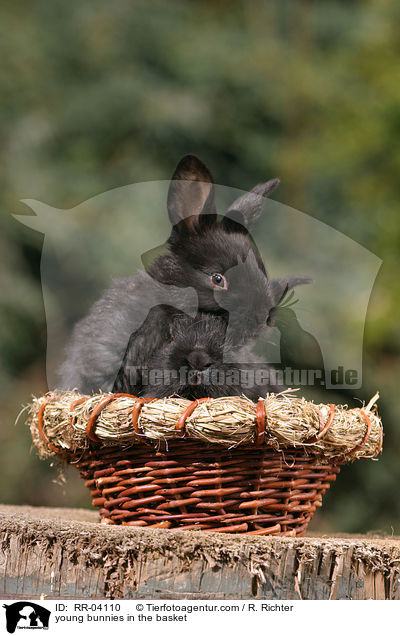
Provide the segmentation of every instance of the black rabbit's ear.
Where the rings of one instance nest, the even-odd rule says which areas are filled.
[[[248,229],[252,227],[252,226],[261,214],[264,198],[268,196],[276,189],[280,182],[279,178],[275,178],[256,186],[249,192],[243,195],[234,201],[228,210],[226,216],[227,218],[243,224]]]
[[[185,155],[177,166],[172,178],[169,189],[167,204],[169,217],[174,227],[184,227],[192,232],[201,223],[208,223],[216,221],[216,213],[214,197],[214,187],[212,175],[205,164],[197,157],[193,155]]]
[[[274,278],[269,281],[269,288],[271,296],[273,307],[276,307],[283,299],[287,292],[297,285],[308,284],[313,283],[314,279],[309,277],[303,276],[284,276],[286,277]]]
[[[151,249],[141,255],[141,259],[145,269],[148,273],[159,258],[170,256],[169,244],[165,243],[161,245]]]

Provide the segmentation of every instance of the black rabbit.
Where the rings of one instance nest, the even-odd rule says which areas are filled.
[[[173,229],[164,249],[145,254],[143,260],[146,271],[139,272],[135,277],[116,280],[87,316],[76,325],[60,375],[62,389],[76,388],[85,393],[100,391],[122,391],[127,384],[122,371],[127,366],[145,367],[151,358],[159,352],[169,340],[169,327],[176,313],[185,312],[193,316],[199,311],[217,314],[227,324],[227,336],[232,345],[230,351],[235,352],[234,347],[247,342],[266,326],[270,314],[287,291],[296,285],[311,282],[309,278],[292,276],[276,279],[269,279],[261,258],[248,232],[261,213],[264,197],[271,193],[280,181],[275,179],[259,185],[235,201],[222,218],[217,216],[214,200],[214,186],[210,172],[198,158],[188,155],[180,161],[172,178],[168,195],[168,211]]]
[[[176,315],[170,325],[170,342],[166,343],[150,360],[147,368],[124,367],[123,378],[131,377],[133,382],[141,382],[135,385],[125,384],[123,390],[145,397],[155,397],[160,398],[175,395],[189,399],[198,399],[204,397],[218,397],[232,395],[245,395],[254,401],[268,392],[278,392],[284,388],[274,382],[274,372],[267,364],[263,364],[250,350],[251,342],[244,346],[239,344],[239,357],[247,361],[240,364],[225,364],[226,351],[232,346],[226,339],[226,322],[220,317],[207,312],[193,317],[183,314]]]

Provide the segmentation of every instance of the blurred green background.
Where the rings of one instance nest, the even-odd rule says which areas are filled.
[[[209,164],[218,183],[244,189],[279,174],[282,184],[273,198],[308,213],[343,232],[383,259],[368,310],[364,347],[364,381],[362,390],[335,395],[335,399],[356,406],[355,397],[368,400],[378,388],[385,431],[384,453],[377,462],[361,461],[344,468],[309,529],[327,532],[377,531],[400,534],[399,460],[400,441],[398,385],[400,338],[399,308],[400,304],[400,41],[398,37],[400,6],[397,0],[361,0],[240,2],[128,1],[100,2],[49,0],[17,3],[5,0],[0,10],[0,109],[0,465],[3,503],[89,506],[89,495],[74,471],[66,471],[66,483],[57,482],[57,470],[36,458],[26,426],[13,424],[22,405],[46,389],[45,361],[46,327],[40,281],[40,261],[43,236],[19,224],[9,214],[29,212],[20,199],[38,199],[60,208],[69,208],[105,190],[135,182],[169,178],[180,156],[195,152]]]

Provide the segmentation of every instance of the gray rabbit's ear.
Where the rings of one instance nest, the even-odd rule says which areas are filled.
[[[251,191],[243,195],[234,201],[227,212],[226,217],[243,224],[248,229],[252,227],[256,220],[260,217],[264,200],[268,196],[276,189],[280,182],[279,178],[275,178],[261,184],[256,185]]]
[[[167,204],[169,217],[173,226],[183,227],[190,231],[195,231],[201,223],[215,222],[216,214],[214,195],[214,184],[212,176],[206,165],[197,157],[193,155],[186,155],[181,159],[174,172],[169,188]]]
[[[273,307],[276,307],[281,301],[287,293],[289,291],[294,287],[298,285],[314,283],[314,279],[310,277],[302,276],[284,276],[286,277],[274,278],[269,281],[269,289],[271,297]]]

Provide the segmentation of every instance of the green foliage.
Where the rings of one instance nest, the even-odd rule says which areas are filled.
[[[25,428],[12,426],[21,401],[29,401],[30,394],[44,389],[45,325],[40,286],[41,236],[17,224],[9,214],[27,212],[20,199],[33,198],[66,209],[102,191],[132,182],[169,178],[178,158],[186,152],[197,153],[210,165],[219,183],[244,189],[278,174],[283,182],[276,198],[334,226],[385,260],[371,299],[366,330],[365,384],[359,396],[366,399],[379,388],[387,440],[383,458],[373,463],[361,462],[344,470],[320,515],[321,527],[345,532],[394,527],[400,533],[400,506],[396,492],[399,475],[400,436],[397,422],[400,331],[398,320],[400,305],[400,219],[398,209],[400,190],[400,94],[398,29],[400,6],[397,0],[342,0],[250,3],[170,0],[101,2],[38,0],[3,3],[0,22],[0,51],[3,63],[0,73],[1,112],[0,277],[0,383],[3,390],[0,437],[8,459],[1,465],[8,475],[2,497],[5,502],[40,503],[37,491],[20,489],[21,473],[36,475],[43,470],[34,454],[28,456]],[[58,503],[58,491],[49,499],[45,478],[39,480],[44,502]],[[79,487],[69,503],[82,501]],[[341,395],[342,401],[350,400],[354,395]]]

